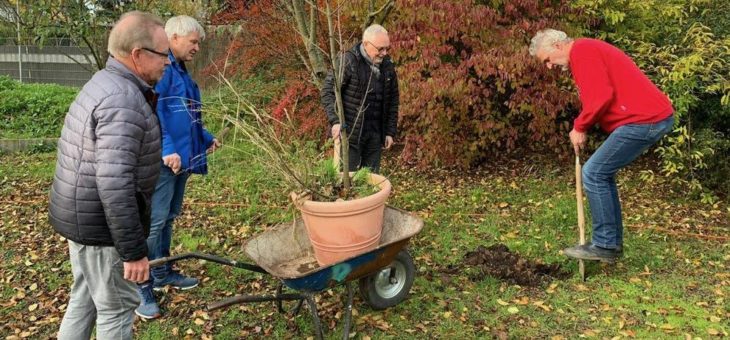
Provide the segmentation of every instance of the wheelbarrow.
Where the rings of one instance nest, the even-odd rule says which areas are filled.
[[[268,274],[281,280],[274,295],[238,295],[207,305],[210,311],[241,303],[274,301],[280,313],[286,313],[282,301],[296,301],[296,305],[292,311],[292,315],[298,314],[303,303],[306,302],[312,316],[317,339],[323,339],[323,333],[316,305],[313,296],[326,289],[341,284],[345,284],[347,295],[343,334],[343,339],[349,339],[353,297],[352,281],[358,280],[361,298],[374,309],[379,310],[397,305],[407,297],[415,277],[415,267],[411,256],[405,247],[410,239],[422,229],[423,221],[414,215],[396,208],[385,207],[383,229],[379,245],[375,249],[328,266],[319,266],[314,256],[313,248],[309,240],[302,220],[298,219],[292,224],[281,224],[249,240],[244,247],[244,252],[255,264],[244,263],[212,255],[196,253],[187,253],[155,260],[150,262],[151,267],[188,258],[196,258],[251,271]],[[284,287],[296,292],[284,293]]]

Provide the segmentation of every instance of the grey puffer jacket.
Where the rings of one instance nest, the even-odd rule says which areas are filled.
[[[106,68],[96,73],[84,87],[71,105],[65,120],[58,146],[56,169],[50,195],[49,218],[51,224],[57,232],[66,238],[85,245],[104,246],[115,246],[123,261],[135,261],[147,256],[146,239],[149,233],[151,197],[159,174],[161,157],[161,139],[159,123],[154,111],[154,93],[152,88],[114,58],[109,58]]]

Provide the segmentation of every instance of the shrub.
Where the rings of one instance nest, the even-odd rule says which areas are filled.
[[[730,150],[730,135],[710,129],[702,129],[697,132],[696,139],[700,144],[699,148],[705,147],[714,151],[711,154],[707,155],[705,160],[708,167],[699,173],[701,182],[709,189],[716,192],[725,199],[730,198],[730,181],[727,179],[730,178]]]
[[[413,1],[401,2],[391,33],[401,86],[400,133],[405,139],[404,160],[426,165],[454,165],[464,167],[476,165],[493,155],[520,149],[538,149],[546,147],[556,151],[564,147],[577,97],[572,91],[566,92],[555,72],[550,72],[527,53],[527,45],[534,32],[547,26],[561,27],[563,19],[575,15],[567,1],[553,1],[553,7],[544,8],[541,1],[500,1],[485,5],[483,1],[462,1]]]
[[[289,120],[296,128],[289,132],[293,133],[293,137],[301,139],[306,139],[324,142],[327,136],[327,131],[328,124],[321,107],[319,91],[311,82],[303,81],[290,81],[287,88],[284,90],[282,95],[274,101],[271,110],[273,116],[279,120]]]
[[[0,78],[0,98],[4,98],[0,104],[0,137],[7,138],[27,138],[58,137],[66,114],[70,105],[78,93],[79,89],[50,84],[21,84],[14,81],[10,81],[6,78]]]

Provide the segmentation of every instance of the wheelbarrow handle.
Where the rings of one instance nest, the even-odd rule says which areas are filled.
[[[191,258],[203,259],[209,261],[217,263],[260,273],[268,274],[268,272],[259,266],[227,259],[214,255],[190,252],[167,257],[160,258],[149,262],[151,268],[160,266],[169,263]]]

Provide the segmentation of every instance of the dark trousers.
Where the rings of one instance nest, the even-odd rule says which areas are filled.
[[[382,137],[380,131],[365,130],[360,137],[358,143],[356,138],[349,146],[349,167],[350,171],[355,171],[363,167],[368,167],[374,173],[378,173],[382,151]]]

